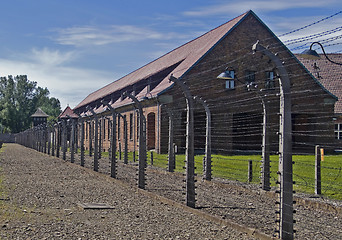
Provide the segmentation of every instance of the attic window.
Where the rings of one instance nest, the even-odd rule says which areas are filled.
[[[235,89],[235,81],[233,80],[226,80],[225,84],[225,88],[228,89]]]
[[[275,75],[273,71],[267,71],[266,74],[265,85],[265,89],[274,89],[275,85]]]
[[[250,83],[255,82],[255,71],[251,71],[247,70],[245,73],[245,79],[246,83]]]

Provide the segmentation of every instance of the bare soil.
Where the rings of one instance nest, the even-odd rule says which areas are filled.
[[[6,144],[0,156],[0,165],[5,191],[0,197],[0,239],[254,239],[255,237],[239,231],[235,228],[216,221],[210,221],[185,209],[158,200],[150,195],[161,196],[179,203],[184,203],[184,177],[178,173],[171,173],[148,165],[146,190],[149,195],[137,190],[137,163],[126,164],[118,163],[117,179],[109,178],[110,164],[107,158],[100,159],[99,173],[93,171],[93,159],[88,157],[84,168],[79,166],[79,156],[76,156],[76,162],[71,165],[69,155],[66,161],[14,144]],[[276,227],[276,195],[271,192],[264,192],[254,185],[217,179],[210,182],[199,179],[197,183],[197,210],[224,220],[236,223],[272,236]],[[295,220],[296,239],[342,239],[342,231],[341,202],[303,195],[297,196]],[[84,210],[77,205],[81,203],[105,203],[113,207],[112,209],[92,210]]]

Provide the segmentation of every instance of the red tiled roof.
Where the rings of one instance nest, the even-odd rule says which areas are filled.
[[[317,60],[307,59],[302,58],[300,54],[296,54],[296,56],[302,63],[312,74],[326,89],[340,99],[342,99],[342,66],[340,65],[334,64],[328,61],[323,54],[320,54],[321,58]],[[342,54],[327,54],[330,59],[335,62],[342,63]],[[338,100],[335,104],[335,113],[342,114],[342,102]]]
[[[171,74],[178,78],[183,75],[204,56],[207,52],[239,23],[244,17],[253,12],[249,11],[222,25],[187,43],[179,47],[157,59],[114,82],[90,94],[80,103],[74,108],[74,110],[91,103],[97,100],[105,97],[115,92],[119,91],[144,79],[146,79],[163,70],[178,63],[179,65],[174,68],[170,73]],[[173,85],[166,76],[151,92],[152,96],[155,96],[159,93],[167,89]],[[119,107],[120,98],[115,105],[115,107]]]
[[[70,118],[68,117],[74,118],[78,118],[78,115],[74,113],[72,109],[68,106],[67,106],[63,112],[58,116],[59,120],[61,118]]]

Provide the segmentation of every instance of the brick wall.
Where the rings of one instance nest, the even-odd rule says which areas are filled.
[[[212,141],[213,151],[231,153],[238,149],[244,150],[245,146],[238,146],[237,142],[247,138],[250,145],[246,147],[250,150],[261,150],[261,135],[249,136],[237,138],[232,137],[233,125],[238,123],[236,119],[259,114],[254,120],[254,131],[258,133],[262,132],[262,105],[260,99],[255,93],[247,91],[243,84],[235,80],[235,89],[225,90],[225,81],[216,78],[227,66],[234,70],[237,77],[240,81],[245,81],[244,77],[246,70],[255,71],[255,79],[259,86],[263,86],[265,79],[266,72],[275,70],[275,64],[270,62],[269,58],[260,54],[252,54],[252,46],[258,39],[263,46],[271,46],[270,50],[284,60],[286,69],[291,79],[291,89],[293,93],[292,108],[294,121],[317,121],[317,124],[312,124],[305,129],[293,128],[298,132],[305,130],[311,132],[311,136],[297,137],[294,147],[297,151],[312,151],[300,142],[321,144],[332,141],[333,131],[332,126],[319,124],[329,121],[329,118],[319,118],[320,112],[333,114],[333,103],[322,105],[325,99],[332,99],[306,72],[278,41],[272,33],[253,16],[249,15],[246,19],[220,42],[195,66],[188,73],[183,79],[193,95],[199,96],[208,101],[212,114]],[[166,93],[174,96],[174,102],[168,106],[178,115],[175,124],[175,142],[183,150],[185,146],[185,117],[186,108],[185,101],[180,89],[176,86]],[[278,130],[279,99],[273,97],[270,104],[272,127],[271,141],[276,152],[278,136],[275,134]],[[168,124],[166,115],[162,111],[162,130],[164,137],[162,137],[162,150],[165,151],[167,145],[166,128]],[[195,116],[203,116],[204,109],[196,105]],[[280,85],[275,81],[275,90],[268,90],[273,94]],[[196,129],[195,131],[195,146],[196,144]],[[303,94],[303,90],[310,90]],[[330,136],[325,133],[331,132]],[[245,129],[246,134],[249,132]]]

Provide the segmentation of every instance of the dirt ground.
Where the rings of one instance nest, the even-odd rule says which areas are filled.
[[[14,144],[6,144],[0,156],[0,168],[5,194],[0,195],[1,212],[0,223],[1,232],[0,239],[254,239],[256,235],[251,236],[240,229],[216,220],[229,221],[272,237],[276,226],[275,203],[277,199],[272,192],[265,192],[253,185],[215,179],[211,182],[198,180],[197,185],[196,211],[215,217],[214,221],[171,203],[184,204],[183,174],[171,173],[148,165],[146,191],[138,191],[136,178],[137,168],[136,163],[125,164],[118,162],[117,179],[109,178],[110,166],[109,160],[104,158],[99,160],[99,173],[93,171],[93,159],[87,156],[85,167],[80,167],[79,156],[77,156],[74,164],[70,164],[70,155],[66,161]],[[297,201],[295,219],[296,239],[342,239],[341,201],[333,201],[322,198],[313,198],[302,194],[296,196]],[[113,209],[91,210],[84,210],[77,205],[81,203],[107,203]],[[152,196],[159,196],[170,199],[170,203]]]
[[[254,239],[229,227],[222,226],[180,209],[161,202],[138,192],[136,188],[123,184],[116,180],[109,177],[61,160],[15,144],[6,144],[0,156],[0,162],[2,185],[0,200],[0,239]],[[104,203],[113,208],[110,209],[83,209],[78,206],[79,203]]]

